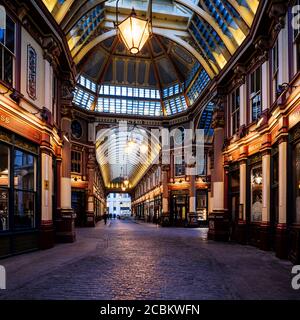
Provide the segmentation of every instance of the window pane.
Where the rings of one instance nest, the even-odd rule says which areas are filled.
[[[4,50],[0,45],[0,79],[3,80],[4,80],[3,75],[3,56]]]
[[[6,19],[6,46],[10,51],[14,53],[15,47],[15,25],[11,18],[7,16]]]
[[[12,84],[13,78],[13,56],[6,50],[4,50],[4,81],[10,84]]]
[[[23,229],[34,228],[35,224],[34,222],[35,202],[35,195],[33,192],[19,191],[15,191],[14,196],[14,205],[15,209],[14,218],[14,228],[17,229]]]
[[[9,217],[8,212],[9,196],[8,189],[2,189],[0,186],[0,232],[3,231],[5,231],[9,229]]]
[[[31,155],[22,151],[18,150],[15,151],[14,168],[14,185],[16,189],[23,190],[28,190],[35,191],[35,174],[34,157]]]
[[[254,222],[261,222],[262,220],[262,166],[257,166],[251,169],[251,221]]]
[[[4,145],[0,143],[0,187],[9,187],[9,148]]]

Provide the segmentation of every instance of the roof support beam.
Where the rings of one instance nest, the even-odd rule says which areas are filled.
[[[65,19],[62,22],[61,26],[63,30],[64,30],[66,34],[71,31],[71,30],[81,18],[98,5],[106,1],[107,0],[97,0],[91,1],[85,0],[81,0],[75,2],[72,8],[72,13],[66,15]]]
[[[252,11],[248,10],[249,9],[241,5],[240,6],[236,0],[227,0],[231,5],[238,13],[242,18],[250,29],[251,25],[252,27],[253,18],[254,20],[254,15]]]
[[[150,46],[150,42],[147,42],[150,54],[154,69],[154,74],[159,88],[160,96],[160,101],[162,109],[163,115],[165,116],[167,115],[164,103],[162,98],[163,92],[162,84],[161,83],[157,66],[156,61],[155,61],[151,45]]]
[[[60,24],[64,18],[67,12],[68,12],[75,0],[66,0],[59,9],[55,15],[55,18],[58,24]]]
[[[185,32],[176,32],[172,30],[157,28],[153,28],[152,32],[155,34],[160,35],[169,39],[173,41],[184,48],[194,56],[200,63],[206,71],[210,77],[210,78],[214,78],[215,74],[200,53],[188,43],[179,36],[185,37],[189,37],[189,34]],[[90,42],[85,46],[74,56],[74,61],[76,65],[84,58],[87,53],[100,43],[109,38],[117,35],[117,30],[113,29],[97,37]]]
[[[182,5],[196,13],[199,16],[209,24],[217,33],[220,37],[231,54],[232,54],[236,51],[236,47],[235,46],[229,37],[225,35],[213,17],[198,6],[191,1],[189,0],[173,0],[176,2]],[[86,5],[84,6],[84,10],[79,10],[76,15],[77,16],[73,16],[71,20],[73,24],[77,21],[84,15],[89,11],[98,5],[106,1],[107,0],[96,0],[91,3],[92,4]],[[252,11],[255,10],[251,7],[255,7],[257,8],[256,4],[250,4],[252,5],[248,7],[250,7]],[[258,0],[247,0],[247,3],[252,1],[253,2],[258,3]],[[69,0],[72,1],[74,0]]]
[[[175,0],[175,2],[177,2],[188,8],[193,11],[210,25],[217,33],[222,40],[229,51],[232,55],[233,55],[237,48],[236,47],[228,36],[225,35],[222,30],[211,15],[206,12],[201,8],[189,0]]]
[[[214,79],[215,74],[202,56],[198,51],[187,42],[180,37],[179,35],[174,33],[173,30],[162,29],[158,28],[153,28],[153,33],[167,38],[173,41],[184,48],[194,56],[200,63],[206,71],[212,80],[213,77]]]

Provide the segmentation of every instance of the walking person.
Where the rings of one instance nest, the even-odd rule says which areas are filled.
[[[104,219],[104,223],[106,226],[107,222],[107,213],[105,212],[103,217]]]

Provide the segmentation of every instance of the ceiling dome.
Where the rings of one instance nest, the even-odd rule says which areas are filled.
[[[90,111],[133,114],[148,116],[168,116],[184,111],[196,101],[212,79],[220,73],[250,32],[251,28],[260,0],[151,0],[120,0],[118,8],[118,22],[127,19],[133,7],[140,18],[152,17],[152,35],[139,54],[133,56],[119,39],[115,26],[116,20],[116,0],[42,0],[65,33],[71,53],[80,75],[73,103]]]

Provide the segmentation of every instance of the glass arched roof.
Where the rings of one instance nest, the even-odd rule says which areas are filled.
[[[224,67],[249,33],[259,4],[259,0],[152,0],[152,36],[139,55],[132,56],[118,38],[114,24],[116,17],[116,0],[42,0],[65,33],[69,48],[79,73],[78,82],[74,97],[74,104],[87,110],[103,113],[115,113],[148,116],[170,116],[187,110],[199,97],[210,82]],[[149,1],[143,0],[119,0],[119,22],[126,18],[133,6],[139,16],[147,17]]]

